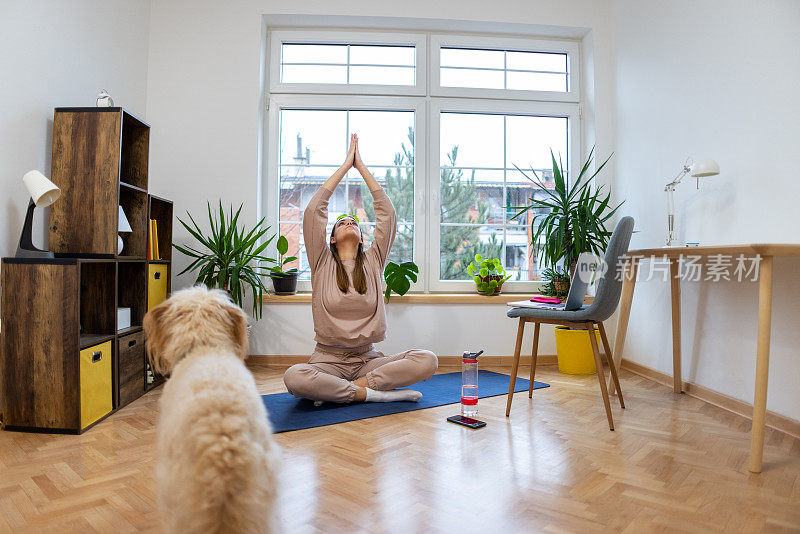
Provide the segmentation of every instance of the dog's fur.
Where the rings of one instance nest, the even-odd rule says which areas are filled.
[[[248,347],[246,314],[222,291],[198,286],[176,292],[166,301],[148,312],[144,319],[148,356],[154,369],[162,374],[171,373],[161,397],[158,430],[159,458],[156,473],[161,513],[167,532],[239,533],[275,532],[277,523],[273,511],[280,450],[273,438],[266,410],[252,376],[243,363]]]

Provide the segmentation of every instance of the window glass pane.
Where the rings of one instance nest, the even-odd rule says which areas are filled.
[[[411,46],[381,46],[351,45],[350,50],[350,64],[396,65],[415,66],[415,47]]]
[[[506,68],[511,69],[541,71],[560,72],[567,73],[567,54],[549,53],[523,52],[508,51],[506,59]]]
[[[515,218],[519,210],[512,208],[529,206],[531,197],[539,199],[546,198],[546,191],[524,175],[543,182],[544,189],[554,188],[549,150],[552,146],[557,156],[562,151],[565,174],[569,175],[567,153],[567,119],[562,117],[474,114],[448,112],[441,114],[440,209],[440,280],[465,280],[470,278],[462,270],[477,252],[500,258],[513,280],[526,281],[539,280],[539,264],[530,255],[531,226],[535,212],[530,210]],[[497,146],[507,158],[496,156],[490,162],[504,160],[499,169],[461,168],[462,146],[471,147],[484,156],[493,152],[486,147]],[[455,165],[445,165],[445,158],[455,152]],[[468,150],[463,153],[467,161],[472,151]],[[513,167],[513,162],[520,166],[521,171]]]
[[[346,132],[347,112],[338,110],[282,110],[280,114],[280,152],[281,164],[300,164],[329,165],[337,167],[344,161],[349,143],[348,136]]]
[[[311,197],[318,190],[319,186],[331,176],[338,167],[280,166],[280,191],[279,195],[280,207],[280,221],[302,222],[303,211]]]
[[[415,71],[413,67],[388,67],[366,66],[352,66],[350,73],[350,84],[370,84],[393,85],[402,85],[413,86],[415,83]]]
[[[413,145],[414,111],[350,111],[350,132],[358,134],[359,142],[359,152],[363,161],[368,167],[374,165],[378,166],[413,165]],[[350,169],[354,176],[361,177],[355,169]],[[344,157],[346,150],[342,155]]]
[[[470,69],[457,69],[442,67],[440,71],[440,85],[446,87],[463,87],[504,89],[504,75],[503,71],[482,70]]]
[[[280,223],[280,235],[287,237],[288,245],[287,257],[292,256],[297,256],[298,260],[286,264],[285,269],[296,268],[302,270],[301,262],[302,263],[299,253],[302,250],[305,255],[305,248],[302,244],[302,232],[300,223]],[[306,258],[304,268],[307,269],[307,260]]]
[[[530,253],[530,229],[521,228],[519,229],[506,229],[505,255],[504,266],[506,270],[506,274],[511,276],[510,281],[523,281],[540,280],[540,276],[538,272],[536,260]]]
[[[567,117],[547,117],[516,115],[509,115],[507,119],[506,144],[506,159],[508,163],[508,167],[513,169],[515,165],[524,170],[531,168],[552,168],[551,148],[558,162],[559,154],[565,166],[568,158],[567,149]]]
[[[492,167],[502,169],[504,165],[503,154],[503,115],[497,115],[466,113],[440,113],[440,120],[441,141],[440,146],[440,165],[445,166],[481,167]]]
[[[440,244],[441,248],[440,261],[440,280],[471,280],[472,276],[467,273],[467,267],[474,258],[475,254],[480,254],[486,258],[502,258],[503,248],[503,231],[502,227],[456,225],[442,225],[440,229]]]
[[[394,242],[387,261],[392,261],[398,264],[409,261],[413,261],[413,241],[414,229],[413,224],[398,224]]]
[[[345,84],[347,75],[346,66],[290,65],[283,65],[282,70],[281,83],[326,83]]]
[[[503,223],[503,170],[483,170],[444,167],[440,169],[441,222],[476,223]]]
[[[447,66],[465,67],[480,68],[489,68],[504,69],[504,52],[501,50],[486,50],[468,49],[448,48],[442,47],[440,50],[440,66]]]
[[[282,44],[281,83],[377,84],[413,86],[416,82],[416,51],[415,46],[336,45],[332,44]]]
[[[364,159],[384,161],[384,166],[370,164],[370,171],[391,198],[398,216],[398,228],[390,258],[410,258],[413,253],[414,217],[414,112],[398,111],[300,110],[281,110],[279,119],[281,146],[280,152],[279,227],[283,231],[301,233],[290,238],[290,252],[300,252],[300,279],[309,280],[310,273],[304,265],[304,249],[301,232],[303,213],[310,199],[319,188],[339,167],[346,156],[351,131],[359,134],[359,151]],[[366,242],[371,242],[375,217],[372,196],[358,171],[351,168],[329,199],[327,235],[338,215],[345,212],[358,214]]]
[[[564,92],[568,91],[568,73],[567,65],[568,55],[564,53],[554,53],[490,50],[453,49],[442,47],[440,51],[440,85],[444,87],[453,87]]]
[[[282,44],[282,63],[332,63],[347,64],[347,45],[323,44]]]
[[[547,91],[564,92],[568,91],[566,74],[548,74],[527,72],[509,71],[507,74],[507,89],[514,90],[528,90]]]
[[[390,198],[397,214],[397,221],[413,223],[414,217],[414,177],[413,168],[391,168],[369,167],[370,171]],[[375,222],[374,210],[372,206],[372,196],[365,182],[358,172],[352,169],[348,173],[348,186],[349,210],[355,210],[360,219],[371,222]],[[366,219],[362,219],[363,214]]]

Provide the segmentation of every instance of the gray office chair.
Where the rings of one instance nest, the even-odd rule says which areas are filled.
[[[602,323],[615,312],[620,300],[624,266],[624,257],[627,253],[634,225],[633,217],[622,217],[611,236],[604,258],[607,269],[605,276],[600,280],[594,301],[578,310],[572,311],[532,308],[512,308],[507,313],[508,317],[519,318],[519,322],[513,366],[507,403],[506,416],[509,416],[519,363],[520,353],[525,324],[531,322],[535,324],[530,379],[529,398],[532,397],[538,347],[540,324],[566,325],[575,328],[586,329],[593,351],[597,372],[610,430],[614,430],[610,404],[594,328],[598,327],[613,380],[621,407],[625,407],[616,369],[613,363],[612,352]]]

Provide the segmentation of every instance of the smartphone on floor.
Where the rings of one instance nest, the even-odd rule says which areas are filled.
[[[457,424],[465,426],[469,428],[476,429],[481,428],[486,426],[486,422],[463,416],[459,415],[453,415],[455,416],[448,417],[447,421]]]

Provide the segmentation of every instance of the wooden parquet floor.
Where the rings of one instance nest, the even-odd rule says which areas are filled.
[[[767,428],[764,473],[755,476],[747,471],[750,421],[625,371],[621,375],[627,410],[613,406],[617,431],[609,433],[596,378],[560,375],[554,366],[543,366],[536,376],[553,387],[535,391],[533,401],[524,393],[516,394],[510,419],[504,418],[505,396],[480,400],[480,416],[489,426],[476,432],[444,421],[457,412],[457,404],[277,435],[284,457],[278,510],[287,533],[346,532],[394,533],[641,532],[800,532],[800,440]],[[0,432],[0,532],[106,532],[159,531],[153,474],[155,460],[155,426],[159,389],[144,396],[81,436],[70,436]],[[255,364],[252,368],[262,394],[283,391],[282,368]]]

